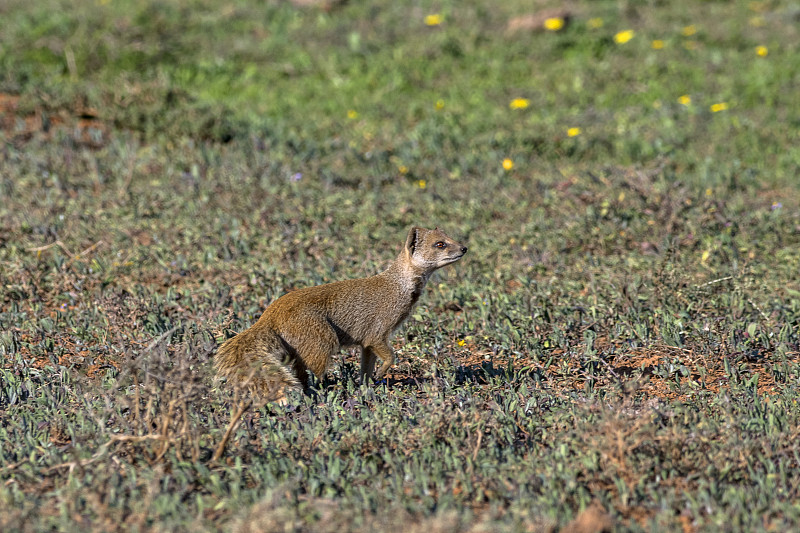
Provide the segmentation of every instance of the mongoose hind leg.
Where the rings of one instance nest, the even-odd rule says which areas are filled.
[[[360,373],[361,383],[364,384],[373,376],[375,364],[377,359],[377,356],[371,347],[364,347],[361,351],[361,364]]]
[[[295,374],[307,390],[308,384],[308,377],[305,370],[313,372],[318,379],[322,378],[328,368],[332,355],[338,352],[340,348],[338,337],[335,330],[325,318],[312,313],[306,313],[297,317],[290,330],[280,332],[281,337],[286,344],[289,352],[295,359],[292,364]]]

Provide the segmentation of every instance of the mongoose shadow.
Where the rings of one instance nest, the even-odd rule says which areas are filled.
[[[484,384],[488,382],[491,377],[504,377],[510,379],[514,374],[504,367],[496,367],[491,363],[487,362],[481,364],[459,365],[452,369],[453,385],[459,385],[470,382],[473,383]],[[398,386],[411,386],[431,382],[442,377],[438,375],[425,377],[409,376],[398,377],[390,376],[381,381],[389,387]]]
[[[383,378],[375,381],[375,385],[383,385],[390,389],[396,387],[422,389],[424,384],[436,382],[438,380],[449,380],[451,384],[457,386],[466,383],[487,384],[492,378],[500,377],[507,381],[512,381],[517,372],[507,366],[496,366],[489,360],[484,362],[464,365],[459,364],[451,368],[437,370],[434,375],[429,374],[425,376],[403,375],[395,373],[389,374]],[[344,360],[338,368],[339,380],[335,379],[329,374],[319,381],[313,374],[309,374],[309,387],[306,393],[317,400],[322,396],[322,392],[336,386],[340,382],[351,382],[357,385],[358,370],[355,364]]]
[[[491,361],[478,364],[460,365],[455,366],[451,372],[454,385],[460,385],[467,382],[483,384],[487,383],[491,377],[504,377],[510,380],[514,373],[505,367],[496,367]],[[391,377],[386,380],[387,386],[402,385],[417,385],[440,378],[439,374],[444,374],[438,372],[436,376],[425,377],[421,378],[413,376],[397,377]]]
[[[467,247],[454,240],[438,229],[430,230],[414,226],[410,229],[401,253],[383,272],[367,278],[339,281],[289,292],[270,304],[255,325],[225,342],[215,356],[216,372],[237,386],[244,386],[261,399],[268,401],[285,401],[286,390],[294,388],[310,389],[309,372],[320,379],[325,375],[334,355],[344,348],[357,347],[361,350],[361,379],[363,384],[369,377],[383,378],[394,363],[394,353],[389,343],[392,334],[406,319],[417,302],[432,272],[457,261],[467,252]],[[375,365],[379,359],[382,363],[376,373]]]

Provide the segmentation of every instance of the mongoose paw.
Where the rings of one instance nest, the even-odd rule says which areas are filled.
[[[275,399],[273,402],[277,405],[282,407],[287,406],[288,402],[288,401],[285,395],[284,395],[279,398]]]
[[[387,374],[391,367],[391,365],[389,364],[384,364],[379,368],[377,372],[375,372],[374,377],[379,380],[385,378]]]

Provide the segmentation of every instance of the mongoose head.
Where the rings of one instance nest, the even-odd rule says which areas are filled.
[[[414,226],[409,231],[404,250],[405,259],[412,265],[426,272],[430,272],[459,260],[467,251],[467,247],[454,240],[437,228],[431,230]]]

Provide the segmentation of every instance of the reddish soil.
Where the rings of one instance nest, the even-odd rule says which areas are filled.
[[[33,111],[24,111],[20,109],[20,96],[6,93],[0,93],[0,130],[13,142],[21,142],[28,141],[38,134],[48,138],[56,131],[60,130],[67,131],[76,143],[92,148],[100,148],[107,142],[109,133],[108,127],[102,120],[98,110],[81,104],[75,104],[72,109],[60,109],[56,111],[50,111],[41,106],[37,106]]]

